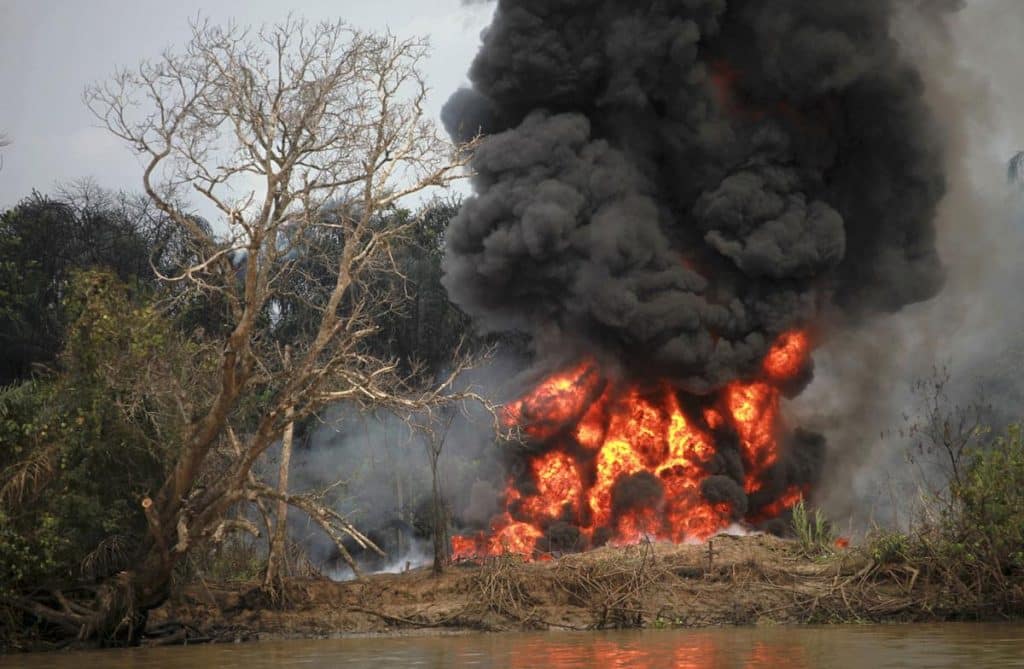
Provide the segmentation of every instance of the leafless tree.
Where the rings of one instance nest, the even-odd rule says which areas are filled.
[[[224,301],[228,316],[217,365],[215,390],[208,399],[181,396],[184,441],[164,486],[142,502],[149,525],[149,541],[134,567],[101,585],[89,603],[60,608],[27,601],[25,608],[80,635],[130,635],[141,613],[163,601],[174,565],[196,544],[224,535],[229,510],[246,501],[282,502],[308,513],[334,541],[353,570],[357,567],[341,541],[346,536],[364,548],[381,550],[342,516],[314,497],[292,494],[256,480],[252,466],[293,421],[299,421],[329,402],[345,401],[410,413],[447,402],[484,399],[470,391],[453,392],[453,381],[464,365],[455,360],[447,377],[427,385],[366,345],[384,316],[402,307],[402,293],[374,288],[380,276],[399,274],[392,251],[416,222],[387,215],[403,198],[459,179],[471,148],[450,146],[423,112],[427,89],[419,69],[428,49],[424,41],[359,31],[342,23],[310,24],[294,18],[257,31],[199,23],[183,53],[170,52],[87,89],[83,99],[98,119],[144,158],[143,187],[154,204],[190,234],[198,260],[164,281]],[[275,310],[307,239],[328,230],[344,241],[333,261],[331,289],[313,305],[318,321],[306,340],[291,342],[290,364],[272,335]],[[181,204],[189,194],[203,199],[221,215],[214,234]],[[247,429],[240,423],[240,407],[261,391],[259,418]],[[214,458],[220,463],[217,477],[203,476]]]
[[[990,433],[991,408],[982,389],[969,402],[957,402],[950,396],[951,375],[947,367],[934,367],[930,375],[912,383],[912,391],[918,402],[916,414],[904,416],[906,427],[905,435],[912,441],[908,455],[912,463],[921,466],[920,479],[930,498],[946,506],[954,503],[957,490],[965,483],[964,479],[969,463]]]
[[[286,422],[281,443],[277,490],[280,495],[275,516],[275,524],[273,533],[269,538],[267,564],[264,581],[264,589],[274,602],[282,602],[285,592],[282,586],[286,564],[285,551],[287,532],[287,521],[288,507],[287,498],[291,456],[294,437],[294,407],[287,407],[285,414]],[[291,347],[286,344],[284,353],[285,373],[290,372]]]
[[[448,523],[439,477],[439,461],[455,415],[453,411],[440,411],[438,415],[429,414],[418,419],[417,428],[422,434],[430,465],[432,482],[431,511],[431,524],[433,531],[433,559],[432,572],[436,575],[443,573],[444,567],[449,558],[447,529]]]

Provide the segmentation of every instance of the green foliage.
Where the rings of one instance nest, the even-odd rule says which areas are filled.
[[[966,565],[985,565],[998,574],[1015,579],[1024,578],[1024,441],[1021,425],[1012,425],[990,447],[979,450],[971,460],[961,483],[953,486],[952,493],[954,504],[945,520],[944,531],[950,558]]]
[[[1004,434],[988,442],[979,441],[960,451],[957,468],[948,468],[945,483],[948,491],[930,497],[932,506],[911,533],[877,532],[864,544],[868,555],[879,565],[904,563],[926,576],[922,580],[932,600],[929,606],[935,610],[946,610],[958,616],[999,617],[1024,614],[1024,436],[1020,425],[1010,425]]]
[[[868,536],[864,543],[864,549],[868,556],[876,563],[882,565],[904,562],[909,556],[911,548],[911,541],[907,534],[898,531],[882,530],[877,530]]]
[[[0,465],[4,465],[0,479],[0,597],[12,594],[15,588],[28,582],[43,582],[57,570],[69,540],[60,533],[59,523],[49,508],[30,513],[22,512],[54,478],[58,465],[58,451],[53,445],[52,420],[45,410],[53,395],[53,387],[37,382],[27,382],[0,390]]]
[[[0,213],[0,385],[26,378],[35,364],[51,365],[63,345],[63,337],[70,321],[65,307],[73,274],[80,269],[106,268],[126,283],[154,283],[153,265],[168,273],[188,256],[188,248],[178,228],[140,198],[104,191],[85,181],[53,197],[33,193],[13,208]]]
[[[96,577],[117,571],[145,533],[146,525],[139,502],[141,496],[159,488],[175,450],[177,430],[159,397],[146,391],[174,347],[170,340],[174,331],[147,302],[131,293],[110,273],[93,271],[74,274],[65,305],[70,321],[59,374],[11,386],[0,392],[0,581],[9,593],[16,589],[64,585],[86,576]]]
[[[3,607],[12,596],[96,582],[137,562],[149,535],[139,500],[157,494],[177,456],[185,430],[216,390],[220,348],[204,343],[204,332],[216,339],[227,322],[217,296],[156,282],[148,266],[151,259],[165,271],[188,252],[185,244],[170,255],[155,253],[155,236],[141,233],[128,214],[115,216],[101,206],[87,223],[82,205],[36,197],[3,214],[0,229],[0,340],[0,350],[17,362],[40,363],[33,375],[16,363],[0,376],[16,380],[0,390],[0,625],[16,609]],[[433,376],[450,364],[453,349],[468,329],[468,319],[449,303],[441,282],[442,234],[458,203],[442,203],[416,214],[397,210],[386,214],[416,224],[389,250],[400,276],[383,268],[370,283],[352,288],[347,299],[374,298],[395,307],[374,323],[374,334],[362,342],[372,355],[397,359],[404,371]],[[260,324],[262,342],[299,350],[313,338],[324,297],[334,285],[338,255],[345,247],[335,228],[324,227],[288,260],[297,270],[283,272],[280,286]],[[231,538],[216,548],[197,552],[179,572],[178,578],[201,573],[218,580],[253,579],[265,568],[265,549]],[[234,424],[242,433],[274,398],[275,384],[260,380],[234,411]],[[110,256],[87,252],[90,245],[105,238]],[[85,234],[90,224],[112,233],[106,237]],[[222,472],[215,461],[201,476],[215,478]],[[62,241],[47,255],[46,239]],[[62,244],[73,236],[81,245]]]
[[[831,525],[820,510],[815,509],[813,513],[809,512],[802,497],[792,509],[792,528],[795,534],[802,553],[808,556],[824,555],[832,552],[835,540],[835,535]]]

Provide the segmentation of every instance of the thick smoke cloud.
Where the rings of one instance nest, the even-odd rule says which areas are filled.
[[[667,377],[683,390],[704,394],[753,374],[776,335],[793,327],[811,327],[823,312],[840,321],[860,319],[932,297],[944,283],[931,220],[944,190],[941,146],[922,98],[922,82],[889,34],[894,4],[885,0],[806,1],[716,0],[605,2],[574,0],[501,0],[470,73],[472,87],[452,95],[442,115],[451,135],[459,139],[488,134],[473,159],[475,193],[449,228],[445,284],[452,298],[487,330],[519,330],[534,336],[541,357],[584,339],[594,352],[622,362],[630,374]]]
[[[921,0],[894,5],[901,15],[893,30],[903,49],[921,69],[927,102],[943,127],[948,188],[936,219],[939,251],[949,274],[940,296],[891,318],[873,319],[852,330],[834,331],[815,355],[819,378],[789,409],[798,411],[800,423],[828,433],[829,441],[828,466],[818,500],[834,518],[851,518],[854,525],[905,523],[915,517],[922,472],[920,457],[908,462],[913,443],[900,435],[908,420],[923,415],[921,402],[911,391],[911,381],[930,379],[936,364],[951,371],[950,395],[961,406],[979,400],[979,388],[988,391],[984,399],[994,404],[993,426],[1021,417],[1021,317],[1012,307],[1019,299],[1024,228],[1019,217],[1021,200],[1012,196],[1006,180],[1006,162],[1019,146],[1024,130],[1019,111],[1023,102],[1015,63],[1006,57],[1005,45],[1014,41],[1024,26],[1024,4],[1013,0],[989,0],[966,3]],[[964,10],[952,15],[935,14],[934,9],[956,9],[963,3]]]
[[[664,491],[662,483],[657,477],[645,470],[632,475],[626,475],[617,479],[611,491],[611,507],[613,516],[617,517],[625,513],[645,509],[655,509],[662,503],[664,496]]]

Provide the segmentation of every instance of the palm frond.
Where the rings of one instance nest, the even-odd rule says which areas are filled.
[[[52,443],[33,450],[28,456],[10,466],[0,474],[0,505],[12,509],[20,505],[27,499],[37,494],[53,478],[57,471],[56,462],[59,448],[57,443]]]
[[[38,383],[32,379],[24,381],[17,381],[5,386],[0,386],[0,418],[10,418],[14,412],[15,407],[24,405],[38,389]]]
[[[83,559],[80,565],[80,570],[83,576],[88,579],[95,579],[105,577],[124,569],[128,566],[131,543],[129,538],[123,535],[116,534],[105,538],[89,553]]]

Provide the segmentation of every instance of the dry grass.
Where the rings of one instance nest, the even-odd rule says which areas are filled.
[[[655,589],[668,587],[678,576],[656,554],[651,543],[646,542],[619,550],[603,552],[595,557],[583,556],[569,556],[557,562],[554,569],[554,582],[567,595],[569,603],[589,611],[592,618],[592,627],[597,629],[641,627],[654,616],[651,610],[652,594]]]
[[[210,623],[194,620],[194,626],[212,637],[211,627],[248,630],[254,635],[285,630],[292,636],[334,634],[340,632],[382,632],[414,628],[481,630],[584,629],[647,627],[693,627],[736,624],[938,620],[957,615],[956,600],[915,567],[903,562],[878,562],[865,550],[838,550],[827,556],[807,558],[798,543],[767,536],[719,537],[704,545],[643,544],[620,548],[603,548],[546,562],[527,562],[517,555],[504,555],[448,569],[440,578],[423,569],[401,574],[371,576],[345,583],[303,580],[308,593],[300,610],[273,612],[240,604],[225,606],[223,615],[213,611]]]
[[[471,575],[469,590],[472,596],[467,610],[479,607],[518,622],[528,629],[543,627],[538,609],[541,600],[530,593],[529,588],[531,568],[520,555],[510,554],[485,559],[476,572]]]

